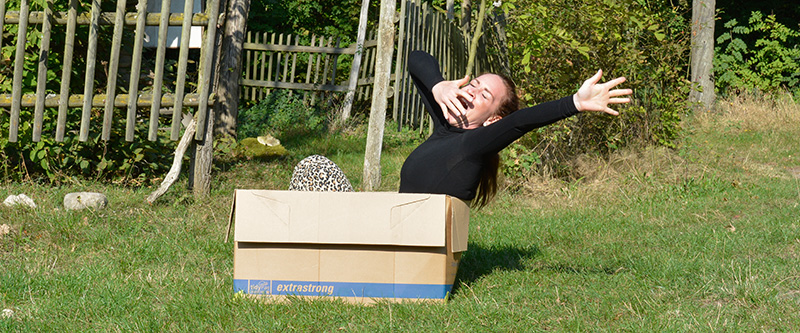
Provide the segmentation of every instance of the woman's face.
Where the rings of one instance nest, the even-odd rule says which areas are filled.
[[[501,103],[506,97],[507,89],[500,76],[493,74],[484,74],[474,79],[468,84],[460,89],[466,92],[472,97],[472,102],[461,99],[462,104],[466,107],[466,114],[462,117],[449,117],[449,123],[453,126],[465,129],[472,129],[488,125],[501,118],[495,115]]]

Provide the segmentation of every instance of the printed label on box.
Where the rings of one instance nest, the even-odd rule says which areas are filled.
[[[452,289],[452,284],[408,284],[374,283],[326,282],[304,281],[263,280],[234,279],[233,284],[234,292],[243,292],[247,294],[258,295],[289,296],[314,296],[347,297],[388,298],[431,299],[444,299]]]

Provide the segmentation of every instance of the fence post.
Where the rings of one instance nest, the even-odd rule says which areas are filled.
[[[362,5],[359,20],[359,24],[357,36],[356,50],[351,68],[348,88],[341,114],[340,122],[343,124],[350,116],[351,111],[357,85],[359,71],[361,64],[363,52],[363,48],[366,31],[367,18],[369,4],[369,0],[362,0]]]
[[[396,0],[381,0],[376,66],[375,64],[375,79],[372,100],[364,165],[363,187],[365,191],[372,191],[380,185],[380,155],[384,130],[387,101],[387,92],[390,82],[392,58],[394,47],[394,21],[396,9]]]

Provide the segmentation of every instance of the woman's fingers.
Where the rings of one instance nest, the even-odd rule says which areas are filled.
[[[630,98],[610,98],[608,103],[611,104],[621,104],[628,103],[630,102]]]

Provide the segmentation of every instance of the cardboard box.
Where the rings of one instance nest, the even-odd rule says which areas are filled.
[[[383,192],[311,192],[255,190],[236,190],[231,217],[235,223],[234,242],[234,292],[277,298],[290,296],[342,298],[352,302],[367,303],[384,300],[425,300],[444,301],[452,288],[462,252],[467,250],[469,208],[463,201],[444,195],[387,193]]]

